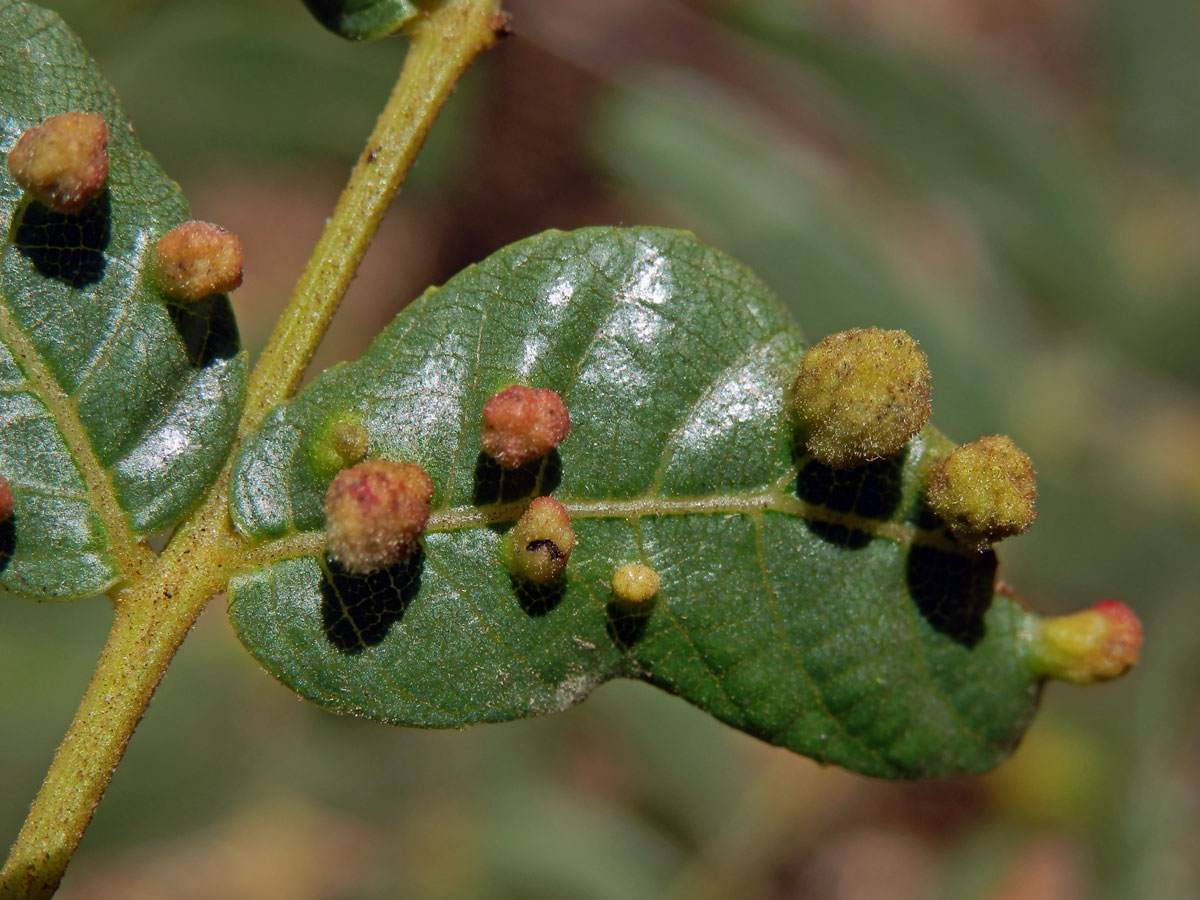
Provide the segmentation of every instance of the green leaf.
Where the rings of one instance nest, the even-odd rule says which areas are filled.
[[[22,133],[51,115],[72,111],[96,111],[108,120],[110,173],[106,191],[78,216],[59,215],[24,197],[5,167],[0,167],[0,216],[7,227],[0,272],[0,472],[13,487],[16,514],[0,531],[0,587],[36,597],[81,597],[105,590],[136,565],[142,538],[171,527],[196,504],[227,456],[235,431],[245,381],[245,362],[228,298],[214,297],[185,308],[167,303],[145,284],[141,269],[157,237],[189,216],[179,189],[137,143],[115,97],[74,36],[55,15],[25,3],[0,3],[0,94],[4,101],[0,147],[7,155]]]
[[[410,0],[304,0],[305,5],[317,20],[328,29],[345,38],[355,40],[368,40],[387,36],[398,31],[420,14],[418,7]]]
[[[839,474],[797,454],[785,394],[803,345],[800,334],[774,296],[747,270],[683,232],[640,228],[547,233],[510,246],[416,301],[355,362],[332,369],[271,416],[235,461],[231,500],[235,525],[257,545],[250,565],[230,583],[230,615],[243,642],[276,677],[304,696],[337,711],[419,726],[452,727],[563,710],[612,677],[641,678],[680,695],[737,728],[826,762],[884,776],[942,775],[993,767],[1017,742],[1040,692],[1021,646],[1028,615],[1007,596],[992,596],[995,557],[963,555],[932,529],[918,497],[929,461],[949,443],[929,428],[898,459]],[[417,557],[391,570],[352,578],[324,556],[322,503],[331,473],[315,471],[310,445],[332,416],[355,415],[371,434],[368,455],[423,465],[435,485],[432,516]],[[514,381],[557,390],[570,408],[572,433],[551,458],[504,476],[478,450],[482,406],[491,393]],[[501,539],[530,497],[550,492],[570,510],[579,541],[560,589],[537,591],[516,587],[499,560]],[[648,615],[616,604],[609,588],[615,567],[641,561],[657,569],[663,585]]]

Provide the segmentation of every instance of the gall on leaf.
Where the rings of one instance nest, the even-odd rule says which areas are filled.
[[[324,503],[326,545],[330,556],[347,571],[356,574],[364,574],[387,568],[405,560],[413,553],[428,520],[433,489],[428,475],[420,466],[370,458],[338,473],[329,486]]]
[[[808,452],[818,461],[835,469],[853,468],[875,460],[894,456],[930,417],[930,376],[925,355],[907,333],[870,328],[856,329],[827,336],[803,355],[794,388],[793,402]]]
[[[932,469],[925,499],[930,509],[943,520],[957,539],[980,550],[993,542],[1024,532],[1034,521],[1037,492],[1034,470],[1029,457],[1006,435],[990,435],[957,447]]]
[[[559,577],[566,568],[570,555],[577,542],[566,508],[558,501],[549,497],[538,497],[533,501],[508,534],[504,546],[505,560],[510,572],[515,578],[537,585],[544,585]]]
[[[63,214],[78,214],[105,188],[109,171],[109,161],[107,152],[108,126],[102,115],[85,112],[70,112],[49,117],[39,125],[27,130],[8,154],[7,165],[10,173],[19,186],[47,208]]]
[[[173,228],[158,240],[151,258],[151,279],[156,288],[169,298],[186,302],[193,302],[215,294],[228,293],[242,284],[243,255],[240,241],[236,235],[212,223],[189,220]]]
[[[657,571],[652,567],[642,564],[626,564],[617,568],[612,579],[612,588],[615,598],[623,604],[640,606],[649,602],[654,598],[660,588],[660,579]]]
[[[363,460],[369,448],[370,436],[360,417],[354,412],[340,410],[330,414],[325,420],[305,441],[305,451],[309,466],[313,473],[322,479],[331,478],[338,472]]]
[[[12,517],[14,506],[14,500],[10,485],[4,477],[0,476],[0,523],[6,522]]]
[[[569,414],[560,396],[552,390],[514,385],[490,397],[483,407],[483,426],[481,441],[483,450],[504,468],[518,468],[551,452],[568,436],[570,429]]]
[[[1030,645],[1030,655],[1036,670],[1043,675],[1076,684],[1089,684],[1118,677],[1134,666],[1138,661],[1142,639],[1142,627],[1136,616],[1125,604],[1107,598],[1088,609],[1073,614],[1041,620],[1035,628]]]

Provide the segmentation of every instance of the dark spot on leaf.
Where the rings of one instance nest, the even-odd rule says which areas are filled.
[[[893,516],[901,496],[901,471],[907,449],[894,457],[875,461],[853,469],[834,469],[814,460],[808,460],[800,470],[797,481],[797,492],[799,497],[809,503],[871,519],[885,520]]]
[[[546,550],[549,556],[550,560],[555,561],[563,559],[565,555],[552,540],[546,539],[539,539],[528,542],[525,549],[529,552],[536,552],[540,550]]]
[[[984,637],[985,631],[983,618],[992,600],[996,569],[996,556],[990,550],[978,554],[966,555],[913,544],[909,552],[906,576],[909,590],[920,612],[934,629],[966,647],[972,647]]]
[[[546,615],[560,604],[565,593],[566,586],[564,581],[560,578],[545,584],[538,585],[515,577],[512,581],[518,603],[526,614],[532,617],[541,617]]]
[[[474,473],[473,501],[476,506],[511,502],[529,497],[549,495],[557,488],[561,480],[561,457],[556,449],[544,456],[516,469],[504,469],[489,455],[481,451],[477,458]]]
[[[166,307],[169,315],[184,344],[190,365],[203,369],[218,360],[232,359],[239,351],[239,337],[233,312],[226,295],[213,295],[191,303],[168,303]]]
[[[935,531],[944,527],[944,522],[938,515],[931,510],[926,500],[924,493],[922,492],[918,501],[915,517],[915,524],[919,529],[927,531]]]
[[[901,497],[901,472],[907,449],[895,457],[880,460],[852,469],[835,469],[811,459],[806,460],[800,469],[797,480],[797,495],[808,503],[835,511],[873,520],[887,520],[894,514]],[[809,520],[805,523],[811,532],[829,542],[848,549],[861,549],[871,542],[871,534],[843,524]]]
[[[387,569],[360,575],[346,572],[336,560],[327,560],[321,585],[323,630],[329,641],[340,650],[350,653],[357,653],[382,641],[393,624],[401,619],[409,604],[419,591],[424,558],[424,551],[419,547],[409,558]]]
[[[641,640],[655,605],[649,603],[629,603],[614,599],[606,605],[606,630],[611,640],[623,650],[628,650]]]
[[[16,538],[15,521],[15,514],[0,523],[0,572],[4,571],[11,562],[15,549]]]
[[[812,533],[833,544],[848,549],[861,549],[867,546],[872,539],[872,535],[859,529],[854,529],[842,524],[813,520],[807,520],[806,525]]]
[[[22,211],[12,233],[12,242],[19,252],[30,260],[42,276],[76,287],[99,282],[105,272],[105,254],[111,235],[111,210],[109,193],[107,188],[78,214],[72,215],[55,212],[35,201],[29,202]]]

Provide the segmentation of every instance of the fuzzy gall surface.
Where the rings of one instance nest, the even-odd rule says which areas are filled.
[[[490,397],[483,407],[483,429],[481,439],[483,450],[505,468],[517,468],[545,455],[557,447],[569,435],[570,425],[568,412],[561,398],[553,390],[514,385]]]
[[[930,378],[925,355],[906,332],[869,329],[856,329],[827,336],[804,355],[794,387],[794,404],[808,452],[818,461],[835,469],[853,468],[878,459],[894,456],[930,417]]]
[[[212,223],[189,220],[177,226],[160,238],[156,245],[153,256],[153,279],[158,288],[167,296],[180,301],[193,302],[215,294],[228,293],[242,284],[243,256],[240,241],[236,235]]]
[[[1034,521],[1037,492],[1034,469],[1028,456],[1006,435],[990,435],[957,447],[932,471],[926,497],[930,509],[945,522],[953,534],[962,542],[981,548],[996,541],[1025,532]]]
[[[328,553],[349,572],[363,574],[387,568],[405,560],[413,553],[428,520],[433,489],[428,474],[419,466],[372,458],[343,470],[331,482],[325,498],[325,530]]]
[[[71,112],[49,117],[42,124],[26,131],[8,155],[7,165],[15,181],[35,199],[49,209],[66,214],[77,214],[104,189],[108,177],[109,163],[107,151],[108,127],[104,118],[96,113]]]

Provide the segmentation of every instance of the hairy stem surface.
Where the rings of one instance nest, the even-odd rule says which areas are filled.
[[[0,898],[48,897],[54,893],[134,730],[174,654],[210,598],[220,590],[247,547],[230,523],[227,507],[228,463],[201,507],[180,527],[161,556],[116,595],[114,622],[85,695],[0,874]],[[503,22],[498,13],[499,0],[452,0],[417,24],[400,78],[252,376],[238,438],[253,432],[270,409],[293,394],[389,204],[413,162],[435,118],[471,59],[494,42]]]

